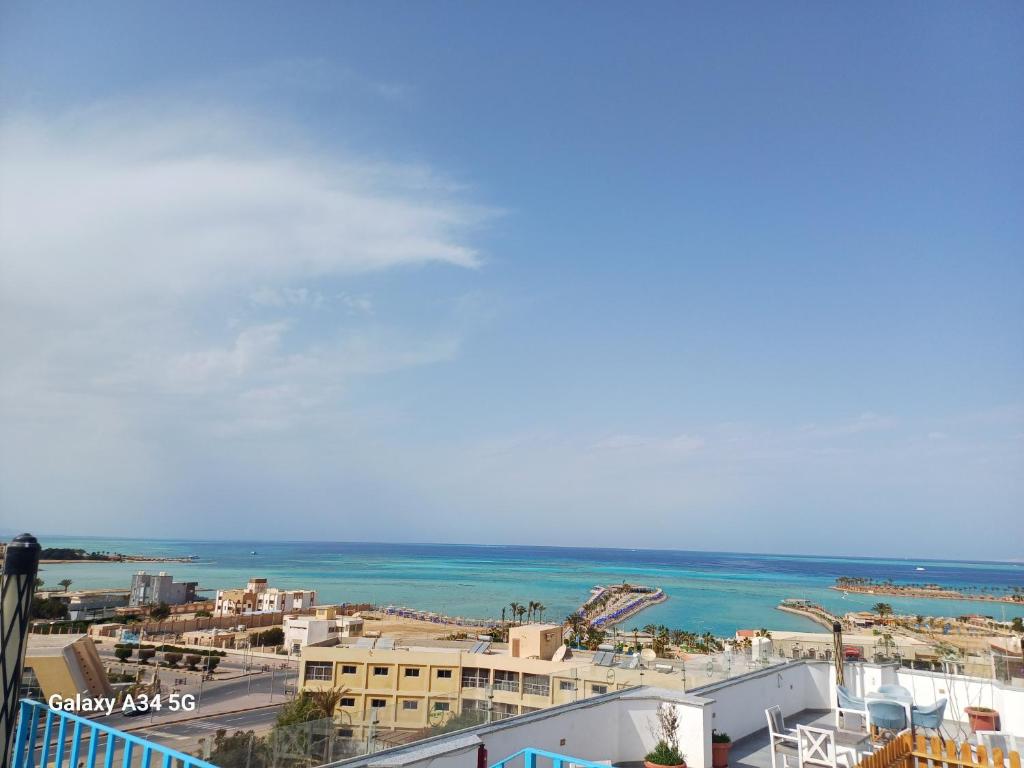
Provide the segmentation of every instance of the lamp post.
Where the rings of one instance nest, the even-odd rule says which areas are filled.
[[[842,624],[838,621],[833,623],[834,652],[835,674],[836,684],[840,686],[845,685],[844,668],[844,653],[842,635]]]
[[[2,699],[0,703],[0,722],[3,728],[3,753],[0,766],[10,765],[15,722],[18,716],[20,684],[26,649],[31,607],[39,560],[40,546],[36,538],[26,533],[16,537],[7,547],[0,583],[0,652],[0,670],[2,674]]]

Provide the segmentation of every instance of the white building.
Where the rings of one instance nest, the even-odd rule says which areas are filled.
[[[284,635],[284,647],[292,654],[298,654],[304,646],[323,642],[333,638],[339,639],[343,638],[360,637],[363,633],[363,618],[349,616],[337,616],[334,606],[317,608],[315,616],[286,616],[283,623]]]
[[[214,612],[217,616],[234,615],[256,612],[279,612],[298,611],[310,608],[316,604],[316,590],[270,588],[265,578],[254,578],[249,581],[244,589],[217,590]]]

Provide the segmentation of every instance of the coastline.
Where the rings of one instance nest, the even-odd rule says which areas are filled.
[[[938,599],[1006,603],[1016,605],[1024,605],[1024,601],[1016,599],[1011,595],[986,595],[959,591],[952,589],[934,589],[880,585],[832,585],[830,589],[846,593],[855,593],[865,595],[874,595],[907,598],[912,599]]]

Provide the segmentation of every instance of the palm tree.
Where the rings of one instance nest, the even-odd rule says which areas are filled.
[[[540,604],[538,601],[530,600],[528,606],[528,621],[532,621],[536,612],[537,608]]]
[[[893,611],[891,604],[880,602],[873,605],[873,610],[878,614],[880,618],[884,619],[887,617],[892,615]]]
[[[44,585],[43,579],[36,577],[34,583],[34,591],[38,592],[42,590]]]
[[[755,636],[762,637],[770,639],[772,636],[770,631],[766,628],[762,628],[756,631]]]
[[[565,623],[571,631],[573,642],[578,644],[580,640],[584,630],[590,624],[579,614],[574,612],[567,617]]]
[[[518,609],[519,617],[519,622],[521,626],[523,622],[522,620],[524,616],[525,616],[527,612],[527,607],[520,605]]]
[[[539,615],[539,620],[543,623],[543,614],[546,608],[542,603],[538,602],[536,606],[536,609]]]
[[[342,696],[349,690],[345,687],[328,689],[303,691],[304,693],[314,705],[315,709],[322,713],[325,718],[333,718],[337,707]]]
[[[63,587],[64,592],[67,592],[72,583],[73,583],[71,579],[66,578],[59,581],[58,584]]]
[[[656,626],[652,624],[648,624],[643,626],[643,631],[653,637],[656,633]]]
[[[511,620],[514,622],[519,614],[521,606],[518,602],[512,601],[509,605],[511,613]]]

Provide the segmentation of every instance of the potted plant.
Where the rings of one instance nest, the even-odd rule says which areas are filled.
[[[727,733],[713,730],[712,735],[712,764],[713,768],[727,768],[729,753],[731,746],[731,739]]]
[[[645,768],[686,768],[685,757],[679,750],[677,741],[678,727],[678,714],[673,706],[663,703],[659,708],[657,714],[657,726],[651,729],[657,741],[656,747],[646,755],[644,761]]]
[[[980,731],[999,730],[999,713],[995,709],[979,706],[969,706],[964,709],[969,718],[971,730],[975,732]]]

